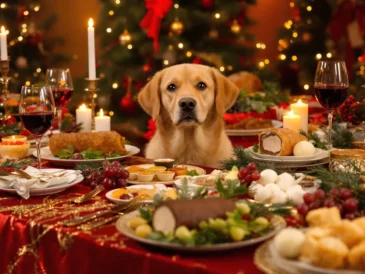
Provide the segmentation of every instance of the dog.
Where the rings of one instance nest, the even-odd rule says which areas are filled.
[[[232,145],[224,130],[224,113],[234,104],[239,92],[239,88],[214,68],[202,65],[192,64],[180,64],[165,69],[155,74],[138,95],[138,100],[145,112],[151,116],[156,123],[156,133],[147,145],[145,152],[145,156],[152,159],[163,158],[173,158],[179,163],[186,163],[212,167],[220,167],[221,161],[230,157],[233,152]]]

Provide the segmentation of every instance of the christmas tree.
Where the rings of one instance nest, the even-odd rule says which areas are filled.
[[[10,84],[10,92],[20,93],[20,87],[26,83],[34,83],[42,81],[44,75],[47,68],[59,65],[69,60],[68,56],[52,52],[55,46],[63,43],[62,39],[58,37],[49,37],[45,38],[50,31],[51,27],[56,21],[56,16],[52,15],[38,23],[42,10],[41,1],[37,0],[23,1],[25,0],[6,0],[0,2],[0,25],[4,26],[9,32],[7,37],[8,47],[8,54],[10,58],[10,71],[8,76],[11,77]]]
[[[332,12],[332,8],[328,0],[294,0],[289,2],[291,9],[290,19],[285,22],[283,27],[278,31],[278,49],[280,53],[278,57],[278,68],[281,75],[281,86],[286,89],[290,90],[292,94],[300,94],[307,93],[313,85],[316,68],[318,60],[334,58],[334,54],[333,50],[334,44],[327,32],[327,28],[331,22]]]
[[[98,72],[101,79],[98,101],[99,107],[108,108],[110,114],[114,114],[114,121],[129,121],[141,128],[146,128],[148,118],[139,107],[135,99],[138,92],[155,72],[172,65],[182,63],[204,64],[218,68],[223,74],[230,74],[237,71],[258,69],[256,62],[253,57],[257,48],[255,38],[247,29],[254,22],[247,16],[247,7],[255,4],[256,0],[234,0],[230,1],[218,0],[177,1],[167,0],[137,0],[133,1],[119,0],[100,0],[103,5],[97,25],[101,39],[101,49],[98,62]]]

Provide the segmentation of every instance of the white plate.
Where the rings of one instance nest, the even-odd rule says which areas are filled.
[[[61,166],[73,166],[79,164],[91,163],[104,161],[105,159],[88,159],[81,160],[69,159],[60,159],[60,158],[53,155],[49,148],[49,146],[41,148],[41,158],[42,160],[46,160],[52,163],[53,164]],[[106,159],[107,160],[120,160],[129,156],[137,154],[140,152],[140,149],[134,146],[129,145],[125,145],[126,151],[127,149],[127,154],[122,156],[107,158]],[[33,157],[37,157],[37,153],[35,150],[33,153]]]
[[[153,189],[155,186],[157,189],[155,194],[160,193],[165,190],[167,190],[167,188],[165,185],[161,184],[156,184],[152,185],[135,185],[126,187],[126,189],[130,190],[133,189]],[[118,190],[117,188],[106,193],[106,198],[116,204],[123,204],[129,202],[131,199],[126,200],[118,199],[113,198],[112,195],[113,192]],[[142,200],[142,202],[148,204],[152,204],[153,202],[153,200]]]
[[[191,177],[187,178],[187,183],[188,189],[194,191],[196,190],[200,187],[202,187],[212,191],[217,189],[214,187],[216,186],[205,186],[194,183],[197,177],[214,176],[209,174],[207,175],[203,175]],[[182,186],[184,181],[184,178],[180,178],[182,179],[176,179],[174,182],[175,186],[180,189],[181,189]],[[219,177],[217,175],[216,177],[217,181]],[[224,184],[223,184],[224,186],[226,185]]]
[[[306,163],[310,163],[323,160],[327,158],[329,158],[330,155],[328,151],[316,148],[316,154],[312,156],[309,156],[309,158],[305,158],[308,156],[301,157],[295,156],[278,156],[268,155],[256,153],[252,151],[253,147],[250,147],[245,150],[249,151],[253,159],[267,162],[284,163],[299,163],[303,164]]]
[[[132,180],[128,179],[127,182],[130,184],[138,185],[145,184],[160,184],[169,185],[174,183],[175,179],[167,181],[163,181],[159,180],[156,178],[158,176],[154,176],[156,177],[151,181],[149,182],[144,182],[136,180]],[[179,165],[185,167],[189,170],[188,171],[192,170],[196,170],[199,175],[205,175],[206,173],[207,172],[203,169],[199,167],[190,165]],[[154,166],[153,164],[143,164],[139,165],[136,165],[136,166],[147,169]],[[128,168],[127,166],[126,169]]]
[[[278,253],[274,247],[273,242],[271,242],[269,246],[270,253],[272,257],[272,261],[276,267],[285,271],[288,271],[288,273],[314,274],[364,274],[364,271],[349,270],[341,269],[336,270],[332,269],[327,269],[319,267],[314,266],[308,263],[302,262],[298,260],[291,260],[281,257]]]
[[[83,181],[84,177],[80,174],[79,174],[76,179],[68,184],[58,185],[53,187],[49,187],[41,189],[35,189],[30,188],[30,196],[37,196],[48,195],[58,193],[63,191],[70,187],[75,185]],[[0,187],[0,190],[2,190],[10,193],[17,194],[16,190],[12,188],[10,188]],[[65,169],[44,169],[50,172],[57,172],[62,171]]]
[[[172,243],[160,242],[148,239],[142,238],[137,236],[134,231],[130,228],[128,224],[130,219],[138,215],[139,215],[139,211],[134,211],[122,216],[117,220],[116,225],[117,230],[124,235],[141,243],[166,249],[171,250],[178,251],[201,252],[211,252],[231,250],[253,245],[264,241],[276,235],[279,231],[285,227],[285,222],[280,216],[275,216],[271,219],[274,225],[274,229],[267,234],[263,236],[257,238],[244,241],[235,242],[218,244],[212,245],[208,245],[197,247],[182,246],[182,245]]]
[[[268,128],[265,128],[261,129],[254,129],[250,130],[242,129],[225,129],[226,134],[229,136],[255,136],[259,134],[263,131],[267,129]],[[276,120],[272,120],[273,127],[276,128],[281,128],[283,125],[284,124],[280,121]]]

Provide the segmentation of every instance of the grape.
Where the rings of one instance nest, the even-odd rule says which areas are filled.
[[[251,177],[253,181],[258,181],[260,178],[260,173],[258,171],[254,171],[253,173],[252,171]]]
[[[346,188],[342,188],[339,190],[339,194],[341,198],[341,199],[345,200],[352,197],[352,193],[351,190],[350,190]]]
[[[104,178],[104,180],[102,182],[103,186],[107,189],[112,189],[114,186],[115,185],[114,180],[113,180],[110,178]]]
[[[303,198],[304,202],[308,205],[315,201],[315,195],[312,193],[305,193],[303,196]]]
[[[148,224],[145,224],[138,226],[135,231],[137,236],[144,238],[146,238],[148,234],[152,233],[152,229]]]
[[[129,225],[132,229],[136,229],[139,226],[145,224],[147,224],[147,221],[144,219],[140,217],[135,217],[131,219],[130,218]]]
[[[321,202],[318,200],[313,201],[310,205],[309,203],[309,210],[312,210],[317,209],[321,206]]]
[[[128,170],[122,169],[121,170],[122,173],[120,177],[126,179],[130,178],[129,177],[129,173]]]
[[[90,189],[93,189],[97,187],[99,185],[94,181],[92,181],[89,186],[92,188]]]
[[[73,155],[73,159],[78,160],[82,160],[83,159],[83,155],[80,153],[76,153]]]
[[[340,192],[339,189],[335,188],[333,190],[332,188],[329,192],[330,195],[334,197],[339,197]]]
[[[355,219],[355,217],[356,217],[354,213],[346,213],[344,217],[345,218],[351,220]]]
[[[115,169],[111,167],[106,167],[104,170],[106,177],[109,177],[110,178],[114,176],[115,174]]]
[[[230,231],[230,235],[232,239],[232,240],[236,241],[240,241],[244,238],[246,233],[245,232],[242,228],[238,227],[233,227],[235,226],[231,227],[229,233]]]
[[[118,178],[117,180],[116,178],[115,184],[116,182],[116,187],[120,188],[122,187],[126,187],[127,185],[126,179],[122,178]]]
[[[116,161],[113,161],[112,164],[113,167],[116,168],[120,168],[121,166],[120,162]]]
[[[127,194],[123,194],[118,198],[124,200],[129,200],[131,197]]]
[[[83,176],[85,176],[85,177],[90,175],[92,173],[92,169],[88,168],[84,169],[82,172]]]
[[[247,165],[248,170],[253,171],[257,169],[257,167],[255,163],[252,162]]]
[[[302,203],[302,204],[298,206],[297,210],[300,215],[305,216],[306,216],[309,210],[308,205],[306,203]]]
[[[331,198],[326,198],[324,201],[323,205],[326,207],[331,208],[329,207],[334,207],[335,205],[335,201]]]
[[[252,178],[251,175],[247,175],[244,180],[245,183],[251,183],[252,182]]]
[[[105,177],[105,172],[102,170],[100,170],[96,172],[96,176],[99,177]]]
[[[345,201],[343,205],[344,209],[348,212],[355,212],[357,210],[359,203],[359,201],[355,198],[349,198],[346,200]]]
[[[344,212],[344,206],[341,204],[337,204],[336,207],[339,209],[341,216]]]
[[[324,190],[320,189],[317,189],[314,194],[315,196],[315,198],[320,199],[324,199],[326,196],[326,192],[325,194]]]
[[[124,175],[124,171],[123,173],[122,169],[118,168],[114,168],[114,176],[118,178],[121,177],[125,176]]]
[[[248,169],[244,167],[240,168],[238,176],[239,179],[244,179],[248,174]]]
[[[182,240],[186,240],[190,238],[191,237],[191,233],[187,227],[185,226],[180,226],[176,229],[175,234],[175,235],[178,239]]]

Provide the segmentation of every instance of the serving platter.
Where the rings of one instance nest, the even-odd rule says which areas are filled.
[[[255,136],[259,134],[263,131],[267,129],[268,128],[264,128],[260,129],[253,129],[249,130],[243,129],[225,129],[226,134],[229,136]],[[283,125],[284,124],[280,121],[276,120],[272,120],[273,127],[276,128],[281,128]]]
[[[260,243],[269,239],[278,233],[282,229],[286,226],[284,219],[278,216],[274,216],[272,219],[272,223],[274,227],[274,229],[265,235],[260,237],[243,241],[233,242],[195,247],[191,246],[183,246],[178,244],[165,242],[161,242],[139,237],[135,233],[129,226],[128,224],[131,219],[139,214],[138,210],[124,215],[119,218],[116,223],[116,227],[118,231],[127,237],[135,240],[138,242],[148,245],[157,247],[169,250],[177,251],[190,252],[210,252],[225,251],[237,249],[253,245]]]
[[[125,145],[126,151],[127,149],[127,154],[115,157],[98,159],[84,159],[80,160],[70,159],[61,159],[58,157],[54,156],[50,150],[49,146],[43,147],[40,152],[41,154],[41,159],[44,160],[48,161],[55,165],[62,166],[74,166],[78,164],[83,164],[101,162],[105,160],[116,161],[120,160],[127,157],[138,154],[141,150],[137,147],[129,145]],[[35,157],[37,157],[37,152],[36,150],[31,154]]]
[[[170,185],[174,183],[175,181],[175,179],[170,180],[166,181],[157,180],[156,175],[152,181],[145,182],[136,180],[133,180],[127,179],[127,182],[130,184],[136,185],[151,184],[159,184]],[[196,166],[190,165],[177,165],[186,167],[188,171],[195,170],[200,175],[205,175],[206,173],[206,171],[202,168]],[[142,164],[140,165],[134,165],[145,169],[156,166],[152,164]],[[132,166],[128,166],[124,168],[127,169],[131,167]]]

